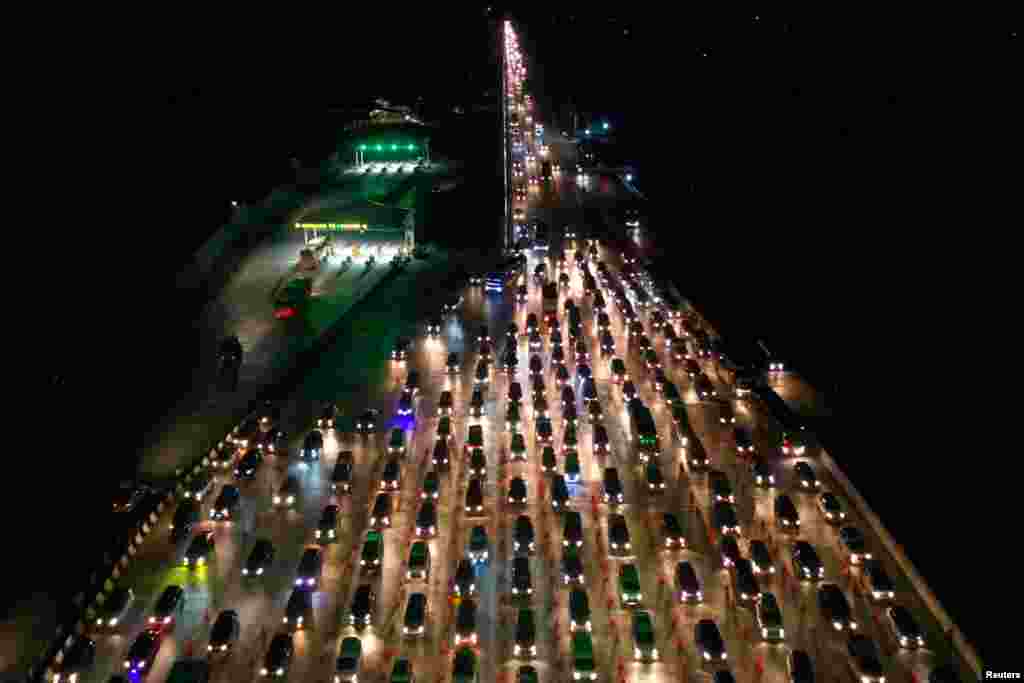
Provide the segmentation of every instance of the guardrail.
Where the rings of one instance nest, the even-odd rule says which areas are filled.
[[[844,494],[870,526],[909,581],[922,602],[932,614],[945,633],[951,635],[951,646],[979,681],[982,674],[982,663],[975,649],[966,639],[910,560],[902,547],[894,538],[832,457],[828,454],[826,446],[817,434],[810,433],[820,446],[820,459],[843,490]],[[783,424],[793,424],[801,421],[767,383],[760,383],[754,390],[766,400],[762,401],[776,420]],[[687,298],[680,295],[675,286],[670,283],[667,288],[697,316],[703,326],[716,335],[720,336]]]

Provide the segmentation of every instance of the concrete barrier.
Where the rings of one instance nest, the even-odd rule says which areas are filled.
[[[885,527],[880,518],[876,515],[846,476],[838,465],[824,449],[820,449],[820,459],[843,490],[845,495],[871,527],[876,535],[899,566],[921,600],[938,622],[944,632],[953,631],[953,644],[955,649],[979,679],[982,675],[982,667],[980,659],[971,644],[965,640],[962,634],[902,549]]]

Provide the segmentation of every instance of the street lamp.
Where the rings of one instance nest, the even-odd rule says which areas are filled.
[[[236,208],[238,207],[238,203],[236,200],[232,200],[231,203],[232,206]]]

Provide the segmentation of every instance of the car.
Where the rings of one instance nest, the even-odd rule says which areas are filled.
[[[96,648],[95,641],[87,637],[80,635],[75,637],[70,647],[65,647],[63,657],[59,664],[55,666],[56,670],[52,678],[52,683],[77,683],[80,678],[85,678],[93,668],[95,662]]]
[[[489,380],[490,371],[489,368],[489,364],[486,359],[482,359],[478,361],[474,375],[474,380],[475,384],[480,385],[486,384]]]
[[[588,404],[597,401],[598,397],[595,383],[591,377],[582,382],[581,387],[581,395],[584,403]]]
[[[611,554],[626,555],[630,554],[632,549],[629,532],[625,517],[620,514],[614,513],[608,516],[608,536],[609,550]]]
[[[391,513],[391,497],[386,493],[379,493],[376,497],[371,511],[370,522],[370,526],[375,528],[382,529],[390,528],[392,526]]]
[[[539,355],[535,354],[531,356],[529,363],[529,369],[531,377],[541,376],[543,372],[543,363]]]
[[[787,657],[787,670],[789,683],[814,683],[815,680],[813,666],[810,656],[806,651],[798,649],[792,649]]]
[[[264,539],[258,539],[254,545],[241,571],[243,576],[262,576],[273,564],[276,552],[274,546],[271,541]]]
[[[563,455],[568,456],[569,452],[575,450],[578,445],[578,441],[576,429],[574,424],[567,424],[563,430]]]
[[[475,646],[478,642],[478,636],[476,622],[476,617],[477,607],[475,601],[471,598],[465,598],[459,603],[456,613],[454,643],[455,647],[465,644],[469,644]]]
[[[413,398],[413,393],[407,389],[402,391],[399,400],[397,412],[399,416],[408,416],[412,415],[414,411]]]
[[[565,388],[570,380],[570,376],[567,368],[565,365],[559,364],[555,370],[555,379],[559,386]]]
[[[731,535],[723,535],[720,540],[719,545],[719,549],[722,561],[724,567],[729,568],[735,566],[735,563],[741,559],[741,553],[735,536]]]
[[[755,576],[775,574],[776,572],[767,544],[763,540],[754,539],[749,542],[749,550],[751,563]]]
[[[679,601],[682,603],[702,603],[704,598],[699,579],[690,561],[681,561],[676,565],[675,576],[675,584],[679,592]]]
[[[511,461],[521,461],[525,462],[527,459],[525,438],[522,432],[516,432],[512,434],[510,447]]]
[[[460,363],[458,354],[453,352],[454,353],[449,353],[446,362],[446,369],[449,374],[457,374],[459,370]]]
[[[558,277],[558,284],[560,288],[564,289],[568,289],[570,285],[570,279],[568,273],[564,272],[561,272]],[[559,266],[564,268],[564,262]]]
[[[380,572],[383,559],[384,550],[383,537],[379,531],[372,530],[367,533],[361,553],[360,562],[363,571],[370,574],[375,574]]]
[[[810,465],[805,461],[799,461],[794,464],[794,472],[802,490],[816,490],[820,489],[820,483]]]
[[[535,430],[539,444],[550,444],[553,440],[553,433],[551,419],[543,416],[541,416],[536,419]]]
[[[251,449],[240,460],[234,471],[235,479],[253,479],[263,461],[262,451],[255,449]]]
[[[181,502],[175,512],[170,525],[170,539],[172,543],[176,543],[190,536],[195,527],[199,524],[201,506],[199,502],[193,499],[186,499]]]
[[[312,623],[313,610],[312,599],[312,592],[294,588],[286,605],[285,614],[282,621],[289,631],[302,630]]]
[[[856,680],[862,683],[885,683],[886,678],[884,672],[884,668],[879,657],[878,651],[873,641],[865,635],[856,634],[849,637],[847,648],[850,659],[850,665]]]
[[[294,506],[297,498],[301,489],[300,483],[297,477],[293,475],[289,475],[278,490],[274,495],[272,501],[275,507],[286,509]]]
[[[533,376],[531,379],[531,390],[533,398],[535,399],[539,396],[542,397],[546,397],[547,393],[545,384],[542,376]]]
[[[652,459],[646,464],[645,468],[648,492],[656,494],[663,493],[666,489],[666,483],[658,465],[657,461]]]
[[[431,460],[434,468],[439,469],[445,468],[449,465],[450,457],[449,442],[444,438],[438,438],[435,443],[432,453]]]
[[[687,450],[684,454],[688,459],[689,464],[692,469],[698,471],[706,469],[710,466],[710,462],[706,453],[698,443],[697,447]]]
[[[723,662],[727,660],[727,654],[724,641],[715,622],[710,619],[702,619],[695,625],[694,642],[701,657],[704,662]]]
[[[424,635],[425,631],[425,624],[427,612],[427,598],[426,594],[417,592],[410,595],[407,601],[403,623],[403,636],[410,637],[419,637]]]
[[[518,432],[521,423],[519,403],[509,402],[507,406],[505,426],[509,431]],[[515,440],[515,434],[512,439]]]
[[[162,645],[163,633],[159,628],[147,628],[140,633],[131,644],[125,656],[124,663],[124,669],[129,675],[142,677],[149,673]]]
[[[783,432],[782,437],[781,449],[784,455],[788,455],[801,456],[805,454],[806,450],[806,443],[802,434],[789,431],[791,432]]]
[[[229,652],[239,640],[240,634],[240,619],[237,610],[228,609],[220,612],[211,629],[207,650],[210,656]]]
[[[838,524],[845,520],[846,515],[841,502],[837,496],[830,492],[824,492],[818,496],[817,500],[819,508],[826,519],[831,524]]]
[[[512,563],[511,588],[512,595],[518,598],[527,598],[533,594],[533,588],[528,556],[515,556]]]
[[[238,449],[234,444],[228,441],[224,441],[219,443],[216,447],[212,448],[209,455],[211,463],[211,467],[218,469],[225,470],[230,468],[233,469]]]
[[[643,352],[643,360],[646,368],[652,371],[662,367],[662,365],[655,350],[651,348],[649,348]]]
[[[639,610],[632,613],[631,623],[634,648],[634,659],[641,661],[656,661],[661,657],[656,644],[656,639],[652,617],[650,612],[646,610]]]
[[[735,427],[733,431],[738,455],[752,455],[756,452],[752,436],[747,429],[740,427]]]
[[[552,347],[552,351],[556,347],[561,347],[563,340],[558,324],[557,317],[549,321],[550,332],[549,337],[549,341]]]
[[[478,387],[474,389],[470,402],[470,417],[479,418],[486,414],[485,402],[482,389]]]
[[[731,403],[724,401],[719,403],[719,422],[723,425],[736,425],[736,417],[731,404]],[[750,451],[752,454],[753,450]]]
[[[657,368],[651,373],[652,377],[652,385],[659,394],[663,391],[665,386],[669,381],[663,368]]]
[[[552,507],[556,512],[565,509],[570,500],[568,488],[564,476],[556,474],[552,479],[551,498]]]
[[[527,486],[525,480],[521,477],[516,476],[512,479],[509,486],[508,503],[516,505],[525,505],[527,502]]]
[[[603,480],[603,496],[604,502],[612,505],[623,503],[624,499],[623,487],[619,476],[618,469],[614,467],[604,469]]]
[[[759,598],[761,593],[759,584],[751,566],[750,560],[743,558],[739,558],[734,562],[732,575],[733,583],[734,595],[741,603],[747,603],[756,602]]]
[[[154,607],[153,613],[148,619],[148,627],[162,627],[174,625],[175,620],[175,614],[184,609],[185,599],[184,589],[177,585],[169,585],[163,590]]]
[[[876,602],[884,602],[895,598],[895,587],[891,579],[885,571],[883,566],[880,561],[874,560],[865,561],[861,576],[869,596]]]
[[[102,605],[98,605],[96,609],[97,614],[94,624],[95,630],[102,631],[115,629],[124,619],[129,607],[134,603],[135,597],[133,589],[129,587],[116,587],[106,598]]]
[[[279,633],[273,637],[266,653],[263,666],[260,671],[261,677],[283,677],[287,675],[294,653],[294,643],[292,633]]]
[[[551,366],[553,368],[564,364],[564,352],[561,344],[552,342],[552,348],[550,352]]]
[[[484,282],[484,275],[477,273],[470,275],[469,280],[469,285],[475,287],[479,286],[483,286]]]
[[[601,427],[603,430],[603,410],[600,402],[596,400],[586,401],[586,397],[584,396],[589,420],[590,424],[595,426],[595,436],[597,427]],[[595,449],[597,448],[597,441],[594,437]],[[604,446],[607,447],[607,440],[605,440]],[[605,433],[605,439],[607,439],[607,435]]]
[[[461,597],[472,595],[475,593],[475,576],[473,566],[468,558],[463,558],[458,561],[455,572],[452,589],[455,595]]]
[[[575,587],[570,592],[568,603],[570,618],[570,632],[583,631],[592,632],[592,626],[591,613],[588,596],[585,590],[581,588]]]
[[[465,501],[465,511],[468,516],[481,516],[484,514],[483,495],[483,487],[481,478],[472,478],[468,483]]]
[[[505,348],[502,358],[502,367],[507,375],[514,376],[516,370],[518,365],[518,357],[515,348],[510,345]]]
[[[785,494],[780,494],[775,497],[774,509],[777,526],[786,531],[798,532],[800,527],[800,519],[796,508],[789,496]]]
[[[526,284],[522,284],[517,287],[516,294],[516,299],[515,299],[518,304],[526,304],[528,300],[528,289]]]
[[[396,340],[391,353],[391,360],[397,362],[405,362],[408,356],[410,345],[410,341],[404,338],[400,338]]]
[[[228,438],[236,448],[248,448],[255,438],[260,432],[260,424],[258,418],[251,416],[242,422],[234,428]]]
[[[442,305],[442,313],[445,315],[454,315],[464,302],[464,297],[460,293],[452,296]]]
[[[755,607],[755,619],[760,637],[767,641],[781,641],[785,639],[785,633],[782,613],[774,594],[769,591],[761,594]]]
[[[586,381],[592,379],[592,371],[589,365],[581,362],[577,364],[576,371],[576,376],[579,381]]]
[[[709,379],[702,375],[695,380],[695,391],[700,401],[711,401],[718,396]]]
[[[577,362],[590,360],[590,355],[585,342],[581,337],[574,345],[574,354],[577,360]]]
[[[396,427],[391,430],[387,450],[388,455],[397,455],[404,456],[406,448],[406,438],[405,431],[401,428]]]
[[[873,555],[866,550],[866,543],[863,534],[858,528],[851,526],[845,526],[839,529],[839,542],[844,551],[849,555],[850,563],[854,565],[860,565],[863,561],[873,560]]]
[[[585,578],[583,566],[578,550],[573,547],[568,547],[563,550],[562,560],[561,564],[563,585],[583,585],[585,582]]]
[[[770,488],[775,486],[775,477],[765,459],[757,455],[753,455],[748,466],[752,477],[756,485],[763,488]]]
[[[809,542],[803,541],[797,541],[792,548],[791,554],[795,576],[801,580],[816,581],[825,577],[825,569],[814,548]]]
[[[375,432],[376,428],[378,411],[374,409],[369,409],[363,413],[357,418],[355,427],[358,434],[365,435]]]
[[[362,658],[362,641],[356,637],[346,637],[342,641],[340,646],[333,679],[333,683],[356,683],[361,668]]]
[[[637,397],[637,391],[635,386],[631,380],[625,380],[622,385],[622,389],[623,397],[626,402],[631,401]]]
[[[363,584],[359,586],[354,594],[350,610],[349,623],[357,629],[365,628],[373,623],[373,614],[376,604],[376,593],[370,584]]]
[[[638,321],[633,321],[628,326],[628,336],[631,338],[637,338],[640,336],[645,334],[645,331],[642,322]]]
[[[468,647],[465,647],[458,650],[455,654],[452,672],[452,683],[478,683],[479,677],[477,666],[477,658],[474,650]]]
[[[893,605],[885,610],[887,621],[900,647],[906,649],[917,649],[925,646],[925,641],[921,629],[909,610],[901,605]]]
[[[201,531],[192,539],[183,559],[182,564],[186,567],[190,568],[203,566],[213,559],[215,547],[215,536],[212,530]]]
[[[487,464],[486,457],[482,448],[475,448],[470,452],[469,465],[469,472],[471,477],[486,480],[487,476]]]
[[[735,504],[736,500],[733,492],[732,487],[726,474],[719,470],[710,470],[708,473],[708,482],[712,500],[714,502],[725,502]]]
[[[626,563],[619,566],[618,577],[618,582],[620,601],[623,606],[627,607],[639,605],[643,600],[638,571],[636,565],[632,563]]]
[[[352,451],[343,451],[339,455],[331,475],[331,489],[333,493],[347,494],[351,494],[354,474],[354,457]]]
[[[713,503],[712,510],[712,525],[724,535],[741,535],[741,530],[735,506],[727,501],[722,501]]]
[[[600,333],[607,332],[610,328],[610,319],[606,312],[597,312],[596,319],[596,325]]]
[[[419,392],[420,384],[419,372],[416,370],[410,370],[407,377],[404,387],[404,390],[409,392],[413,395]]]
[[[412,543],[407,564],[406,580],[428,580],[430,575],[431,560],[429,546],[427,542],[423,541],[416,541]]]
[[[385,462],[379,484],[379,491],[396,491],[400,490],[402,481],[401,460],[396,457],[391,457]]]
[[[300,453],[300,458],[302,462],[308,464],[319,460],[323,452],[323,434],[319,431],[311,431],[304,437],[303,444]]]
[[[602,355],[606,357],[614,355],[615,351],[615,347],[614,340],[610,332],[605,332],[600,335],[600,350]]]
[[[750,397],[756,385],[756,379],[747,375],[737,375],[735,383],[735,391],[737,398],[745,399]]]
[[[338,518],[340,509],[338,505],[331,504],[324,507],[319,521],[314,533],[316,540],[322,544],[331,542],[336,539]]]
[[[533,526],[531,520],[527,515],[523,514],[518,516],[515,521],[513,535],[513,552],[529,554],[535,552],[535,535]]]
[[[183,493],[184,498],[201,502],[212,489],[213,483],[213,479],[210,473],[204,471],[193,476],[185,485],[185,489]]]

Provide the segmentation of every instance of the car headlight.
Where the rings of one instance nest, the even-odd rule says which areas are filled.
[[[283,667],[279,667],[275,672],[276,675],[279,676],[283,675],[284,671],[284,669]]]

